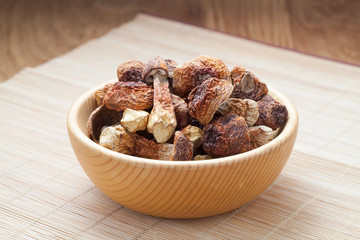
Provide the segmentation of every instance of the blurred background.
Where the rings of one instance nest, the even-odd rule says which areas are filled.
[[[131,20],[140,12],[146,13],[227,33],[234,35],[293,50],[351,64],[360,65],[360,0],[316,0],[312,1],[292,0],[149,0],[126,1],[122,0],[54,0],[50,1],[42,0],[0,0],[0,81],[4,81],[23,68],[36,66],[50,59],[65,53],[89,40],[100,36],[112,29]]]

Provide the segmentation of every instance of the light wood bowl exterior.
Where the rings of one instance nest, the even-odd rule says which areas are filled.
[[[281,133],[271,142],[254,150],[237,155],[210,160],[175,162],[146,159],[127,155],[115,152],[98,145],[86,136],[86,120],[97,105],[93,96],[96,87],[83,94],[73,105],[69,111],[67,124],[70,140],[74,151],[82,167],[93,183],[105,194],[110,198],[126,207],[139,212],[155,216],[174,218],[194,218],[210,216],[226,212],[237,208],[254,199],[272,184],[279,174],[287,161],[292,150],[296,138],[298,125],[298,115],[294,106],[284,94],[269,87],[270,94],[287,107],[289,118]]]

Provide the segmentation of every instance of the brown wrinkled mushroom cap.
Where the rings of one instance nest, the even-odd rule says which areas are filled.
[[[199,61],[202,65],[202,68],[205,69],[213,69],[216,75],[215,77],[219,79],[228,80],[229,80],[229,71],[226,65],[219,59],[214,57],[206,56],[199,56],[195,58],[195,61]],[[197,85],[201,84],[204,81],[208,79],[209,78],[203,79],[201,75],[198,75],[196,81],[197,79],[196,83]]]
[[[142,75],[143,80],[146,84],[151,85],[153,84],[153,78],[155,74],[159,74],[163,77],[167,77],[168,75],[168,64],[170,64],[170,62],[165,61],[165,59],[159,56],[156,57],[148,61],[148,62],[145,66]]]
[[[223,157],[232,155],[237,154],[248,151],[250,148],[250,138],[247,125],[245,121],[242,117],[237,116],[233,114],[226,114],[228,115],[222,116],[208,124],[204,129],[202,141],[202,145],[205,151],[212,156],[217,157]]]
[[[269,127],[275,130],[280,127],[284,126],[287,120],[288,116],[288,112],[285,106],[276,101],[269,95],[265,95],[258,103],[259,113],[259,117],[255,125],[264,125]]]
[[[192,159],[193,155],[193,145],[183,133],[179,131],[176,131],[175,133],[174,144],[174,150],[170,160],[175,161],[188,161]]]
[[[118,111],[122,111],[126,109],[126,108],[130,108],[136,110],[143,110],[151,108],[153,104],[154,91],[152,87],[150,87],[144,83],[140,82],[116,82],[106,93],[103,99],[103,103],[110,109],[113,109]]]
[[[203,82],[202,84],[193,89],[190,93],[188,97],[189,103],[188,102],[189,113],[193,118],[197,119],[200,123],[205,125],[209,123],[218,109],[220,105],[228,99],[233,89],[232,85],[229,81],[213,78]]]
[[[129,61],[122,63],[117,69],[117,73],[118,81],[123,82],[130,82],[128,81],[141,82],[142,80],[142,74],[145,64],[139,61]]]
[[[171,98],[175,113],[177,124],[177,128],[179,129],[184,127],[188,125],[190,120],[190,118],[188,106],[184,99],[176,95],[172,94],[171,93]]]
[[[168,59],[166,59],[164,60],[167,66],[168,73],[168,77],[171,78],[173,78],[173,72],[175,68],[176,68],[178,64],[174,60]]]
[[[255,75],[248,71],[244,68],[237,66],[232,69],[232,70],[230,74],[231,79],[234,86],[234,89],[231,95],[231,97],[236,98],[247,99],[251,99],[256,101],[260,100],[262,96],[266,95],[268,93],[268,89],[265,83],[261,82]]]
[[[206,80],[214,77],[220,79],[229,80],[229,71],[226,65],[219,59],[213,57],[205,56],[199,56],[191,61],[187,62],[182,65],[175,68],[173,75],[173,83],[172,85],[174,93],[179,96],[182,97],[186,96],[193,88],[201,84]]]
[[[98,107],[90,114],[90,115],[86,124],[87,128],[88,137],[94,141],[98,143],[101,132],[101,131],[104,126],[110,126],[119,123],[122,117],[122,112],[117,112],[119,111],[108,109],[106,106],[102,105]]]

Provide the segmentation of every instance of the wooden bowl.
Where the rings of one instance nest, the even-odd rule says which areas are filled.
[[[86,134],[86,123],[90,113],[97,107],[93,92],[103,85],[90,90],[77,99],[69,111],[67,124],[70,140],[74,151],[82,167],[90,179],[102,192],[115,201],[126,207],[139,212],[151,215],[172,218],[194,218],[210,216],[233,210],[247,203],[255,198],[271,185],[281,171],[289,157],[296,139],[298,124],[298,115],[294,106],[285,95],[274,89],[269,88],[270,94],[287,107],[289,117],[285,126],[277,137],[269,143],[248,152],[227,157],[200,161],[183,161],[176,162],[147,159],[126,155],[112,151],[101,146],[89,139]]]

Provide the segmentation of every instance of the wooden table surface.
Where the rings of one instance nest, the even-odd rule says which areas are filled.
[[[110,30],[130,20],[141,10],[149,13],[251,39],[270,44],[349,63],[360,65],[360,1],[352,0],[333,1],[325,0],[306,1],[298,0],[274,0],[270,1],[256,0],[154,0],[150,1],[142,0],[129,1],[123,0],[97,0],[55,1],[35,0],[31,1],[23,0],[0,0],[0,81],[4,81],[23,68],[36,66],[54,57],[61,55],[91,39],[101,36]]]
[[[276,48],[196,27],[145,15],[139,15],[132,21],[99,38],[86,43],[68,53],[34,68],[26,68],[7,81],[0,84],[0,239],[194,239],[360,239],[360,107],[360,68]],[[146,61],[157,55],[173,59],[181,63],[201,54],[205,54],[220,58],[231,68],[236,65],[244,66],[268,84],[284,93],[295,105],[299,114],[299,128],[298,135],[292,154],[280,175],[270,187],[253,201],[233,211],[208,218],[180,220],[153,217],[137,213],[115,203],[99,191],[84,173],[71,148],[66,129],[66,116],[71,104],[85,91],[116,76],[116,68],[121,62],[133,59]]]

